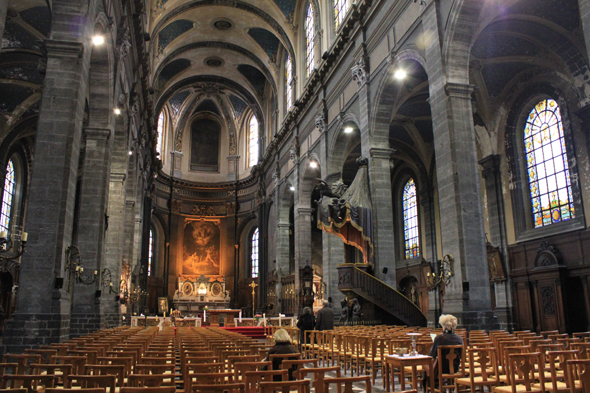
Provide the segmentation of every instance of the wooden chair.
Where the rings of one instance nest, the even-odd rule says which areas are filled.
[[[288,370],[267,370],[265,371],[249,371],[245,373],[245,378],[242,379],[245,383],[246,392],[253,393],[258,392],[258,388],[260,383],[266,381],[275,381],[275,379],[287,381],[288,377]]]
[[[28,392],[26,388],[18,388],[12,389],[14,388],[2,389],[0,387],[0,393],[28,393]]]
[[[30,366],[32,371],[31,371],[33,375],[51,375],[56,377],[56,384],[62,384],[64,388],[69,388],[68,381],[68,376],[72,374],[73,365],[59,364],[61,365],[53,364],[31,364]]]
[[[105,392],[111,393],[115,393],[116,387],[116,375],[70,375],[67,379],[67,385],[71,388],[79,387],[82,388],[104,388]]]
[[[125,382],[125,366],[121,365],[88,365],[88,364],[84,366],[84,371],[86,375],[115,375],[117,379],[117,387],[122,388]]]
[[[474,348],[468,350],[469,366],[469,377],[459,378],[455,378],[456,392],[459,392],[461,386],[469,386],[471,393],[475,393],[475,390],[487,386],[489,391],[491,391],[493,386],[498,385],[499,381],[498,368],[495,348]]]
[[[443,345],[437,347],[437,371],[436,378],[438,382],[438,388],[435,385],[434,392],[439,393],[446,391],[455,389],[455,378],[465,378],[465,363],[460,359],[463,357],[464,345],[453,345],[441,346]],[[448,364],[449,371],[445,373],[443,369],[444,364]],[[459,365],[455,364],[457,359]]]
[[[545,380],[544,373],[537,373],[542,387],[534,387],[535,379],[535,364],[541,364],[542,362],[541,354],[537,352],[533,353],[524,353],[510,354],[508,364],[508,374],[509,386],[496,386],[493,390],[494,393],[529,393],[544,392]]]
[[[131,387],[124,387],[120,389],[120,393],[175,393],[176,389],[175,387],[145,387],[141,388]],[[60,393],[58,392],[53,392],[56,393]],[[47,392],[50,393],[52,392]]]
[[[193,383],[192,379],[196,377],[196,382],[199,384],[223,384],[230,383],[230,384],[234,382],[233,377],[234,374],[230,372],[223,372],[219,373],[200,373],[190,374],[189,380],[185,380],[185,386],[185,391],[190,391]]]
[[[339,378],[324,378],[324,392],[329,392],[329,384],[336,384],[338,392],[347,393],[354,393],[353,384],[358,383],[365,383],[365,388],[363,391],[367,393],[372,393],[371,376],[366,375],[366,376],[347,377]]]
[[[89,388],[69,389],[53,388],[49,388],[45,390],[45,393],[105,393],[105,389],[103,388]]]
[[[197,393],[215,393],[219,392],[228,393],[244,393],[246,392],[244,383],[233,383],[235,384],[212,385],[208,385],[202,384],[192,386],[192,392]],[[122,392],[120,393],[143,393],[141,392]]]
[[[272,393],[276,392],[285,393],[289,393],[293,391],[297,391],[299,393],[310,393],[310,380],[299,380],[295,381],[268,382],[261,382],[259,385],[259,393]],[[370,393],[370,390],[367,392]]]
[[[566,377],[567,367],[567,362],[574,359],[577,352],[575,351],[552,351],[547,353],[546,358],[550,368],[549,375],[545,374],[545,379],[544,392],[554,393],[569,392],[573,387],[570,378]],[[540,387],[540,384],[534,384],[533,387]],[[556,368],[559,364],[559,370]]]
[[[132,368],[132,358],[128,357],[100,357],[97,359],[100,365],[110,365],[123,366],[125,371],[124,377],[127,377],[127,375],[131,374]]]
[[[227,370],[229,371],[233,371],[235,366],[235,364],[242,362],[255,362],[260,360],[260,359],[259,355],[245,355],[241,356],[237,355],[239,356],[229,356],[226,358],[227,362]]]
[[[586,392],[590,392],[590,360],[586,359],[580,359],[576,360],[570,360],[568,363],[568,377],[571,382],[571,386],[570,393]]]
[[[2,383],[0,387],[4,389],[10,388],[11,389],[15,389],[25,388],[30,393],[41,391],[41,392],[48,388],[53,388],[55,385],[56,377],[53,375],[21,375],[17,374],[11,375],[6,374],[2,378]]]
[[[167,374],[132,374],[127,377],[128,381],[128,385],[131,387],[152,387],[171,386],[175,386],[176,382],[175,379],[175,375]]]
[[[234,364],[234,381],[238,382],[245,378],[245,373],[251,371],[260,371],[264,368],[268,369],[272,368],[272,363],[269,361],[265,362],[239,362]]]
[[[51,363],[51,356],[53,356],[57,355],[58,350],[56,349],[42,349],[38,348],[36,349],[32,349],[28,348],[30,349],[25,349],[25,354],[41,355],[41,359],[40,363]]]
[[[269,355],[269,359],[272,363],[273,367],[273,369],[280,369],[280,366],[283,361],[288,359],[295,360],[301,359],[301,354],[299,353],[292,353],[290,354],[273,354]]]
[[[72,374],[82,374],[84,366],[87,362],[87,358],[84,356],[78,356],[59,355],[55,356],[51,356],[52,360],[55,360],[55,364],[67,364],[72,365]]]
[[[40,354],[4,354],[2,362],[5,363],[17,363],[18,365],[17,373],[23,375],[30,373],[30,369],[29,365],[34,363],[37,364],[41,363],[42,359]]]
[[[300,380],[304,379],[309,374],[313,374],[313,378],[311,384],[314,389],[314,393],[327,393],[324,389],[324,381],[326,377],[326,373],[331,372],[336,372],[336,378],[341,378],[341,367],[337,366],[332,367],[310,368],[302,368],[297,371],[294,375],[296,379]],[[337,393],[341,393],[339,389]]]
[[[134,368],[134,373],[137,374],[175,374],[175,364],[160,364],[156,365],[144,364],[136,364]]]
[[[0,363],[0,377],[6,374],[17,374],[18,367],[18,363]]]
[[[371,345],[369,350],[365,359],[366,367],[371,369],[372,383],[374,386],[378,370],[381,370],[382,374],[383,381],[383,385],[385,385],[385,376],[383,373],[383,365],[385,358],[387,347],[386,339],[382,337],[372,337],[371,340]]]
[[[281,364],[281,369],[286,370],[289,372],[290,379],[299,368],[304,368],[304,365],[309,364],[316,368],[318,367],[318,359],[288,360],[283,360]]]

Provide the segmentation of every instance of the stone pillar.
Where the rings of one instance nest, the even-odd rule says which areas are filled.
[[[443,313],[456,313],[461,325],[473,328],[488,327],[493,324],[490,295],[482,206],[480,195],[479,176],[471,100],[473,86],[466,83],[447,83],[438,32],[439,26],[437,8],[439,2],[429,2],[423,14],[423,20],[425,40],[428,44],[425,50],[429,79],[430,101],[432,117],[440,215],[440,220],[444,226],[442,232],[442,255],[452,254],[454,258],[454,276],[450,284],[446,287],[443,302]],[[458,70],[447,70],[446,74],[459,75]]]
[[[333,306],[337,317],[341,309],[340,302],[344,296],[338,289],[338,273],[337,266],[345,262],[345,247],[343,241],[335,235],[324,232],[322,234],[323,238],[322,242],[323,250],[323,280],[326,286],[326,293],[324,297],[327,301],[328,296],[333,298]]]
[[[67,291],[68,284],[64,269],[65,263],[65,250],[71,243],[83,117],[88,75],[88,56],[83,56],[84,48],[82,42],[46,40],[48,63],[36,136],[35,157],[32,169],[25,228],[29,234],[27,250],[22,259],[17,307],[12,319],[7,322],[3,338],[5,352],[22,352],[26,348],[58,342],[68,338],[70,325],[70,295]],[[57,277],[64,277],[63,288],[57,289],[56,281]]]
[[[8,4],[8,0],[0,0],[0,43],[2,42],[4,29],[5,27],[7,14]]]
[[[227,246],[226,248],[227,252],[227,260],[232,262],[231,263],[232,268],[227,270],[233,272],[233,277],[228,277],[226,284],[226,290],[231,290],[231,300],[233,304],[230,307],[236,308],[238,303],[237,300],[238,292],[236,291],[234,283],[238,282],[239,278],[237,274],[239,268],[236,266],[237,254],[237,249],[235,246],[239,241],[236,240],[236,230],[237,222],[236,217],[238,204],[234,196],[227,199],[225,204],[227,221],[227,235],[228,237],[226,242]]]
[[[312,262],[312,252],[311,241],[312,237],[311,228],[311,216],[313,209],[309,207],[298,207],[296,204],[295,209],[295,218],[294,222],[295,228],[295,269],[294,273],[296,294],[300,297],[300,269],[304,267],[308,264],[311,266]],[[296,306],[300,308],[301,302]]]
[[[479,162],[483,169],[482,175],[483,175],[486,190],[490,229],[489,238],[491,245],[499,248],[502,259],[503,268],[507,278],[503,282],[494,282],[496,308],[495,313],[502,328],[512,327],[513,324],[512,315],[511,283],[509,277],[507,242],[505,223],[505,214],[503,197],[502,193],[501,170],[500,171],[501,157],[498,155],[490,155]]]
[[[391,176],[391,160],[393,153],[393,149],[385,148],[371,148],[369,152],[370,156],[369,172],[371,192],[371,200],[373,211],[374,242],[375,252],[375,276],[395,288],[396,286],[396,266],[392,262],[396,261],[395,245],[393,231],[393,210]],[[388,268],[387,275],[381,271],[384,267]]]
[[[107,225],[107,203],[109,170],[110,164],[111,130],[99,128],[85,128],[86,144],[81,180],[80,195],[80,209],[77,230],[77,245],[80,251],[80,256],[84,270],[84,278],[91,278],[94,271],[100,271],[103,265],[105,241],[105,232]],[[100,329],[100,322],[98,306],[99,299],[94,295],[101,284],[97,273],[95,282],[89,285],[83,283],[74,285],[74,290],[71,321],[71,336],[77,336],[84,335]]]
[[[288,222],[286,223],[279,222],[276,226],[278,232],[276,241],[277,245],[276,255],[277,279],[277,299],[282,299],[282,283],[281,278],[289,275],[289,238],[290,226]],[[282,306],[282,301],[278,305],[278,312],[284,313]]]
[[[590,53],[590,0],[578,0],[578,3],[582,25],[586,50],[587,53]]]
[[[183,155],[183,152],[177,151],[172,151],[171,154],[171,164],[173,172],[172,177],[179,179],[182,179],[182,171],[181,167]]]

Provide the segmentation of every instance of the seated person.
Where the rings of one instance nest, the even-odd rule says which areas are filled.
[[[279,329],[274,333],[275,345],[269,349],[268,355],[265,361],[269,361],[270,355],[279,354],[289,354],[293,353],[296,354],[300,353],[296,347],[292,345],[290,337],[288,333],[285,329]],[[283,359],[281,358],[274,358],[272,361],[273,370],[280,370]],[[294,380],[293,373],[297,369],[294,365],[289,371],[289,380]],[[280,376],[274,376],[273,381],[280,381],[282,380]],[[263,370],[267,370],[264,367]]]
[[[455,316],[448,314],[442,314],[439,319],[439,323],[443,329],[443,334],[439,335],[435,338],[429,354],[434,360],[434,372],[432,373],[436,378],[438,374],[438,366],[437,359],[439,346],[454,345],[463,345],[463,341],[462,337],[454,333],[457,326],[457,319]],[[442,370],[443,374],[450,373],[450,367],[449,362],[446,358],[442,360]],[[461,359],[461,353],[453,361],[455,373],[459,370]],[[429,373],[425,368],[426,373],[424,377],[425,383]]]

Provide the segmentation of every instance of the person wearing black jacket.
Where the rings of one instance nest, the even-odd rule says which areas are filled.
[[[274,333],[275,345],[269,349],[268,355],[265,361],[269,361],[270,355],[279,354],[295,354],[300,353],[296,347],[292,345],[291,340],[289,334],[286,330],[281,328]],[[280,370],[283,359],[281,358],[274,358],[272,361],[272,370]],[[294,380],[293,373],[298,368],[294,366],[289,370],[289,380]],[[282,379],[280,375],[273,376],[273,381],[281,381]],[[268,369],[264,365],[263,370]]]
[[[323,308],[319,310],[317,314],[316,329],[317,331],[332,330],[334,327],[334,311],[329,305],[328,300],[323,300]]]
[[[316,321],[312,311],[308,306],[303,309],[303,314],[299,318],[297,324],[300,334],[300,345],[304,343],[309,345],[310,341],[310,336],[308,332],[306,335],[306,332],[314,330]]]

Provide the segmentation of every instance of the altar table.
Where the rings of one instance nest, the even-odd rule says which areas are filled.
[[[224,322],[224,326],[234,326],[235,322],[234,320],[236,316],[240,317],[242,311],[238,309],[212,309],[210,310],[206,310],[205,313],[206,317],[204,319],[208,320],[211,326],[219,326],[219,315],[223,314],[227,315]]]

